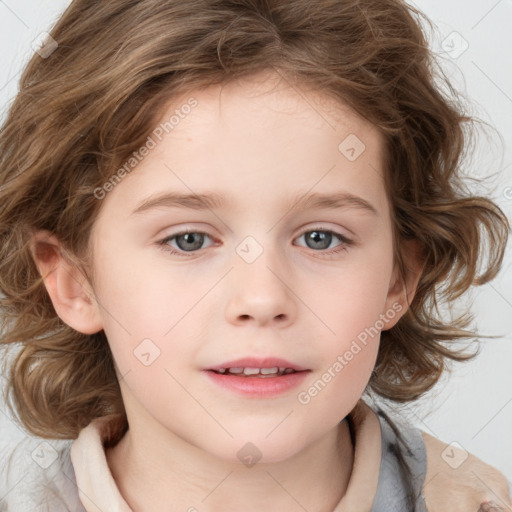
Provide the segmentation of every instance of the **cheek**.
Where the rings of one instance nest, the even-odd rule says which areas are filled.
[[[179,265],[172,269],[163,258],[130,259],[114,260],[109,263],[109,258],[105,257],[99,270],[95,290],[105,322],[109,327],[113,322],[124,327],[126,332],[135,333],[139,336],[162,336],[172,328],[181,318],[185,316],[211,287],[211,282]]]
[[[339,271],[324,283],[323,293],[312,289],[302,292],[311,299],[308,304],[320,320],[315,343],[321,356],[320,380],[315,387],[323,393],[318,392],[319,402],[325,401],[326,406],[330,403],[339,403],[342,397],[349,401],[356,401],[365,388],[375,364],[378,352],[381,331],[387,329],[386,324],[394,319],[397,313],[395,309],[386,310],[386,302],[389,286],[391,261],[362,261],[357,265]],[[315,396],[316,390],[312,389],[310,394]]]
[[[323,339],[329,339],[329,331],[332,335],[331,342],[337,339],[343,342],[355,338],[365,329],[377,325],[377,329],[382,330],[381,314],[385,313],[386,301],[390,285],[391,263],[363,260],[357,263],[338,270],[332,273],[324,280],[315,283],[324,285],[313,287],[310,283],[302,293],[309,298],[308,304],[323,322],[321,326]]]
[[[380,312],[383,302],[371,296],[366,300],[364,294],[351,300],[343,301],[330,317],[330,325],[335,334],[329,332],[316,338],[317,349],[322,355],[321,363],[316,371],[297,393],[297,402],[309,413],[305,417],[323,417],[326,425],[334,425],[350,412],[362,395],[369,381],[377,359],[382,323]]]

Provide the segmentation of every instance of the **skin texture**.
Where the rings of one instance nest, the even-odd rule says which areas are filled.
[[[62,320],[80,332],[91,333],[104,329],[115,358],[130,429],[118,445],[107,452],[108,462],[122,494],[134,510],[184,510],[194,507],[202,511],[242,509],[249,512],[263,509],[329,512],[344,494],[352,467],[353,451],[345,418],[360,398],[370,378],[378,352],[379,336],[375,336],[305,405],[296,397],[326,373],[367,327],[391,328],[408,308],[419,277],[419,262],[410,261],[411,272],[402,280],[393,262],[390,207],[383,183],[381,133],[346,106],[290,86],[275,75],[211,88],[191,94],[199,104],[105,197],[91,236],[94,278],[91,284],[59,252],[59,241],[44,231],[34,237],[35,256],[56,310]],[[245,356],[284,358],[311,371],[298,388],[270,398],[241,397],[212,383],[203,369]],[[143,201],[169,191],[199,194],[213,191],[223,195],[228,203],[222,208],[201,210],[161,206],[133,214]],[[331,209],[292,209],[292,198],[311,192],[326,193],[346,191],[372,203],[376,213],[352,205]],[[353,133],[365,144],[365,150],[352,162],[337,146]],[[242,464],[237,453],[249,442],[262,454],[258,463],[250,468]],[[309,233],[315,230],[338,233],[353,242],[346,245],[335,236],[318,249]],[[186,229],[206,236],[194,253],[183,249],[197,243],[180,237],[160,242]],[[147,339],[144,352],[155,358],[148,366],[135,356],[142,341]],[[262,253],[250,264],[240,256],[239,247]],[[161,118],[166,119],[188,98],[175,99]]]

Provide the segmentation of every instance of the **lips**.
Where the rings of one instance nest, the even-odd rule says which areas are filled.
[[[264,399],[276,397],[289,392],[303,383],[311,370],[281,358],[268,357],[264,358],[248,357],[230,361],[204,369],[204,373],[208,377],[209,381],[231,393],[235,393],[243,397]]]

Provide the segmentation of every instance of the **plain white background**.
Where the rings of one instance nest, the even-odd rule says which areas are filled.
[[[475,325],[482,333],[500,336],[495,340],[483,341],[480,355],[473,362],[453,365],[453,372],[421,401],[398,408],[416,425],[447,443],[454,442],[499,469],[512,481],[512,320],[512,250],[509,246],[504,266],[497,279],[473,293],[470,306],[476,315]],[[436,33],[431,35],[431,47],[439,55],[443,68],[461,94],[471,101],[470,112],[495,127],[502,137],[481,138],[468,173],[480,176],[497,173],[489,191],[508,216],[512,217],[512,75],[512,35],[510,30],[512,19],[512,0],[417,0],[411,3],[429,16],[436,26]],[[31,45],[40,33],[49,29],[68,4],[69,0],[0,0],[0,114],[1,118],[16,92],[20,71],[33,52]],[[20,439],[25,435],[10,422],[4,406],[0,404],[0,438],[15,440]]]

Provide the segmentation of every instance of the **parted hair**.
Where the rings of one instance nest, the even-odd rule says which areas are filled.
[[[399,0],[74,0],[49,33],[59,46],[49,55],[34,54],[22,73],[17,94],[9,108],[0,133],[0,287],[1,343],[18,348],[5,369],[8,380],[7,398],[13,411],[29,432],[44,437],[73,439],[95,417],[124,411],[114,362],[104,331],[89,336],[73,330],[58,317],[30,252],[30,238],[36,230],[46,230],[58,237],[66,253],[89,277],[90,233],[102,204],[94,193],[146,140],[163,108],[173,97],[273,70],[290,83],[310,87],[350,106],[355,112],[376,126],[385,139],[385,184],[391,207],[395,261],[405,276],[404,240],[416,240],[421,248],[423,267],[417,289],[408,309],[395,326],[382,332],[378,358],[366,390],[399,403],[414,400],[433,387],[447,368],[447,360],[466,360],[478,353],[461,350],[459,340],[479,344],[469,326],[473,319],[470,311],[445,321],[439,304],[451,304],[471,288],[492,280],[501,267],[510,228],[506,215],[488,196],[471,193],[464,176],[467,152],[477,124],[464,107],[429,46],[426,29],[433,25],[423,13]]]

